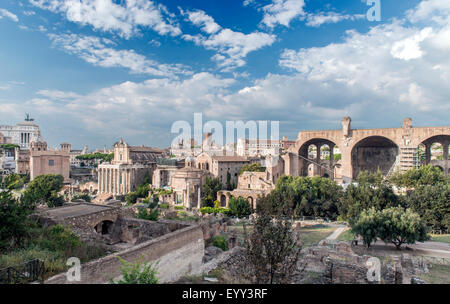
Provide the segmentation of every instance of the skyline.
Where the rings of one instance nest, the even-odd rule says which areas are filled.
[[[63,142],[71,142],[77,149],[87,144],[91,148],[109,147],[122,136],[129,144],[167,147],[176,135],[170,133],[171,124],[179,119],[192,122],[194,112],[203,112],[205,120],[280,120],[280,136],[285,135],[295,141],[298,131],[312,129],[337,129],[343,116],[351,116],[353,128],[384,128],[400,126],[403,118],[411,117],[415,126],[437,126],[448,124],[450,65],[450,4],[442,1],[381,1],[381,22],[369,22],[365,14],[370,7],[363,1],[312,1],[294,0],[209,2],[195,1],[117,1],[33,0],[20,2],[8,0],[0,4],[0,35],[7,38],[0,49],[0,125],[20,123],[28,112],[40,126],[44,138],[53,146]]]

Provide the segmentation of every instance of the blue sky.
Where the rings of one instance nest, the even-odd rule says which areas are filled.
[[[205,120],[280,120],[280,134],[295,139],[299,130],[339,128],[342,116],[350,115],[356,128],[399,127],[404,117],[412,117],[415,125],[448,125],[450,86],[450,2],[434,0],[381,0],[381,22],[369,22],[365,16],[369,8],[365,0],[326,0],[188,0],[158,1],[136,0],[2,0],[0,4],[0,124],[14,124],[22,120],[26,113],[30,113],[41,127],[44,138],[53,146],[66,140],[78,148],[88,144],[91,148],[109,146],[120,137],[133,144],[167,147],[176,135],[169,131],[175,120],[192,121],[194,112],[202,112]]]

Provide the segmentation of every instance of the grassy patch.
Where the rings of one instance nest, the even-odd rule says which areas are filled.
[[[337,228],[333,227],[329,227],[323,228],[321,227],[317,228],[311,227],[307,227],[309,228],[300,228],[299,230],[302,243],[304,248],[306,247],[310,247],[318,244],[319,242],[320,241],[324,239],[332,233]]]
[[[351,231],[350,229],[348,230],[347,230],[341,233],[337,238],[338,241],[352,241],[354,239],[354,235]]]
[[[429,268],[429,273],[420,275],[420,278],[424,280],[426,283],[433,284],[450,284],[450,265],[432,264]]]
[[[442,235],[436,234],[430,234],[431,237],[431,241],[447,243],[450,244],[450,234],[440,234]]]

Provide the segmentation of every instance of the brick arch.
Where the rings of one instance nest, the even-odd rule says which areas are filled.
[[[430,136],[425,139],[421,141],[420,142],[418,145],[428,143],[428,144],[441,143],[442,139],[445,139],[449,144],[450,140],[450,134],[440,134],[436,135]],[[435,140],[430,140],[433,139]]]
[[[351,163],[350,164],[351,172],[352,174],[351,178],[355,179],[360,172],[370,167],[370,161],[366,159],[361,160],[362,164],[360,162],[358,152],[356,149],[359,147],[363,148],[367,148],[368,151],[361,153],[364,155],[371,154],[369,149],[374,148],[374,156],[370,158],[381,157],[385,157],[389,159],[381,161],[374,161],[379,165],[378,167],[385,175],[389,171],[390,167],[394,165],[396,158],[400,152],[400,145],[396,142],[395,138],[390,137],[381,135],[371,135],[360,139],[351,146],[349,150]],[[367,146],[363,146],[366,142],[368,145],[371,139],[373,144]],[[383,154],[376,150],[380,150],[382,149],[384,150]],[[370,168],[369,171],[375,170],[377,168]]]
[[[296,145],[290,148],[289,147],[289,151],[297,154],[300,154],[300,150],[308,147],[311,145],[316,145],[316,146],[319,150],[320,148],[321,147],[316,144],[318,143],[322,144],[320,145],[326,144],[329,146],[331,144],[339,147],[340,142],[337,138],[325,136],[316,137],[318,136],[312,136],[312,137],[301,140],[297,140]]]
[[[418,130],[414,133],[418,133],[417,134],[413,134],[413,139],[412,143],[416,146],[426,141],[431,138],[439,136],[450,136],[450,127],[443,127],[441,128],[418,128]]]

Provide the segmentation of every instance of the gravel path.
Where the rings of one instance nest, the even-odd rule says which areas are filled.
[[[338,236],[342,233],[348,229],[348,227],[343,226],[338,228],[325,239],[329,240],[333,240],[337,239]]]

